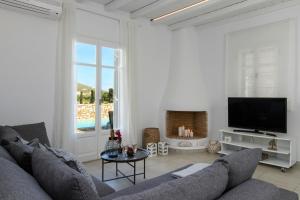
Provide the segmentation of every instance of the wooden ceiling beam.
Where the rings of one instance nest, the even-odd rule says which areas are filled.
[[[175,14],[169,13],[165,13],[165,18],[164,15],[158,16],[163,18],[157,20],[153,20],[152,24],[167,24],[167,25],[172,21],[183,20],[181,19],[188,18],[184,16],[187,16],[191,14],[194,15],[200,15],[203,13],[207,12],[207,9],[218,4],[224,4],[224,0],[208,0],[206,1],[202,0],[204,1],[199,1],[199,3],[203,3],[196,6],[189,8],[185,10],[180,11],[180,9],[178,10],[174,10],[174,11],[173,13]],[[229,2],[236,2],[245,1],[247,0],[226,0]],[[170,14],[167,17],[166,15]],[[178,12],[176,13],[174,13],[174,12]]]
[[[150,4],[145,6],[145,7],[138,9],[132,12],[131,13],[131,18],[136,19],[134,18],[142,17],[154,11],[156,11],[172,3],[174,3],[177,1],[175,0],[158,0]]]
[[[110,2],[105,5],[105,9],[109,11],[111,11],[116,10],[128,4],[134,0],[114,0]]]
[[[247,0],[249,1],[242,2],[238,4],[233,5],[217,11],[202,15],[197,16],[187,20],[182,21],[169,25],[169,29],[174,30],[179,29],[188,26],[193,26],[210,22],[211,20],[216,19],[222,17],[228,17],[228,15],[233,15],[238,12],[240,12],[244,10],[248,10],[257,6],[272,2],[272,0]]]

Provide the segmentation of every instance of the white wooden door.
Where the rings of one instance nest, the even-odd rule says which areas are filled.
[[[101,151],[103,151],[111,129],[116,126],[118,106],[118,86],[119,50],[112,44],[106,43],[91,39],[81,38],[76,41],[74,45],[74,51],[75,59],[74,64],[76,75],[76,91],[77,95],[76,116],[76,120],[75,125],[77,137],[76,151],[78,156],[81,161],[86,161],[98,159]]]

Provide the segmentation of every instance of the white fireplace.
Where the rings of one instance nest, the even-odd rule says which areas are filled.
[[[168,110],[165,114],[165,129],[164,140],[167,141],[171,148],[175,149],[188,150],[205,149],[207,145],[207,136],[208,132],[207,123],[207,111],[172,111]],[[185,135],[180,133],[183,126],[186,131],[188,130],[194,134],[189,134]]]
[[[208,123],[209,108],[207,99],[206,88],[202,77],[203,75],[202,69],[198,59],[199,55],[196,31],[194,27],[190,27],[173,32],[172,45],[170,73],[164,97],[162,102],[161,117],[161,129],[163,134],[162,139],[170,144],[169,148],[186,150],[203,149],[207,148],[209,131],[208,128]],[[183,137],[178,135],[178,127],[183,126],[187,129],[193,132],[193,137]]]

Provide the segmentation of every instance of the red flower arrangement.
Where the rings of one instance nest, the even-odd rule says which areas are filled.
[[[122,142],[122,135],[120,131],[121,130],[116,130],[115,134],[120,145]]]

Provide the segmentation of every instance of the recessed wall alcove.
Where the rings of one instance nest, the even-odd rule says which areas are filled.
[[[206,138],[207,136],[207,112],[205,111],[167,111],[166,114],[166,137],[170,138],[187,139],[193,139]],[[183,125],[186,129],[190,129],[194,132],[194,136],[191,138],[179,137],[178,134],[178,127],[179,127]]]

